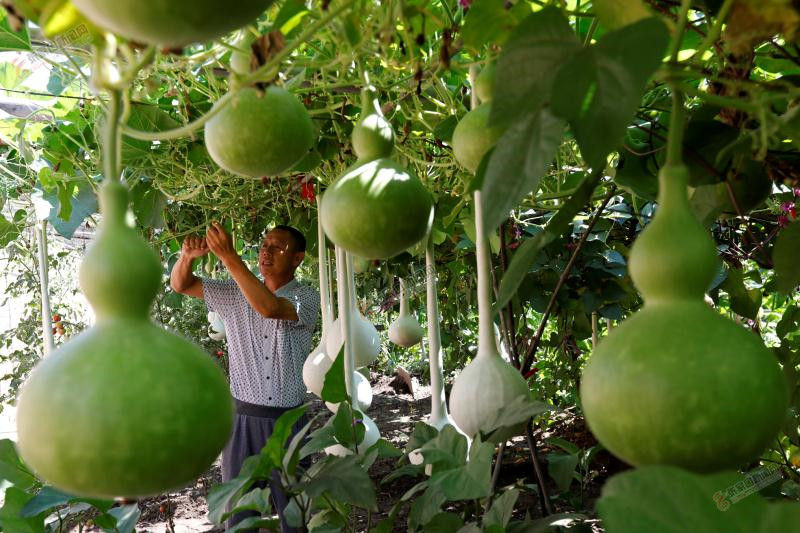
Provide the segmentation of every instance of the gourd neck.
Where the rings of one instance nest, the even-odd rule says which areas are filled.
[[[330,327],[332,320],[332,313],[329,286],[328,271],[328,257],[325,233],[323,229],[321,216],[319,216],[322,195],[317,195],[316,198],[318,212],[318,255],[319,269],[320,291],[322,319],[322,337],[326,335]]]
[[[102,216],[101,227],[127,227],[126,220],[129,202],[129,194],[127,189],[118,181],[111,181],[106,179],[101,186],[98,195],[100,208],[100,212]]]
[[[405,282],[403,278],[399,278],[400,290],[400,317],[405,317],[409,315],[408,308],[408,296],[405,285]]]
[[[428,341],[431,390],[431,421],[437,421],[447,418],[447,410],[443,380],[443,355],[441,351],[441,346],[439,322],[438,299],[433,240],[432,235],[428,235],[426,253],[426,287],[427,291],[426,298],[426,307],[428,334]]]
[[[476,239],[476,252],[478,283],[477,289],[478,295],[479,329],[478,334],[479,339],[477,357],[499,357],[496,346],[496,342],[492,320],[491,297],[490,266],[488,239],[485,231],[482,207],[481,191],[477,190],[474,194]]]
[[[678,164],[672,165],[668,164],[660,169],[658,176],[659,190],[657,201],[659,210],[670,211],[679,209],[684,210],[691,210],[688,195],[688,170],[684,165]]]

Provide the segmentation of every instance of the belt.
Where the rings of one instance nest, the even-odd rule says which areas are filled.
[[[301,405],[287,408],[282,407],[270,406],[249,403],[235,398],[235,410],[237,414],[257,417],[277,419],[283,414]]]

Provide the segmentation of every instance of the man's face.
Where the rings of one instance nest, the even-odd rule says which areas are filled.
[[[303,260],[304,252],[299,252],[294,249],[295,245],[290,234],[284,230],[277,229],[269,232],[265,237],[260,248],[259,255],[259,269],[263,277],[275,275],[281,276],[293,272]]]

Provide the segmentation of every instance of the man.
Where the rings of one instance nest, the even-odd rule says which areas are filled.
[[[212,223],[205,238],[187,236],[183,244],[180,256],[171,273],[171,286],[178,293],[205,299],[209,309],[218,313],[225,322],[229,351],[229,368],[231,389],[236,405],[236,414],[232,436],[223,453],[222,469],[223,481],[227,481],[237,476],[244,460],[251,455],[258,454],[272,432],[276,419],[286,411],[303,403],[306,389],[302,379],[302,366],[308,354],[320,307],[319,295],[316,290],[295,280],[295,271],[304,259],[306,243],[304,236],[295,228],[279,225],[267,233],[259,252],[259,268],[263,281],[252,274],[235,250],[231,237],[218,223]],[[193,263],[196,258],[206,255],[209,251],[213,252],[228,270],[232,279],[224,281],[198,278],[193,273]],[[283,511],[289,501],[280,489],[276,473],[270,484],[273,501],[280,517],[283,533],[294,531],[284,520]],[[226,523],[229,528],[255,513],[237,513]],[[295,427],[295,431],[306,422],[302,419]]]

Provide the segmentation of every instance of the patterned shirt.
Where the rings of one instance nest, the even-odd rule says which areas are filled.
[[[295,307],[299,320],[293,321],[266,318],[252,308],[234,280],[214,280],[202,278],[204,298],[209,310],[217,312],[225,322],[229,353],[229,368],[231,392],[236,399],[255,404],[276,407],[295,407],[305,400],[306,388],[302,378],[302,367],[311,349],[312,336],[320,309],[319,293],[313,288],[293,280],[278,289],[274,295],[290,301]]]

